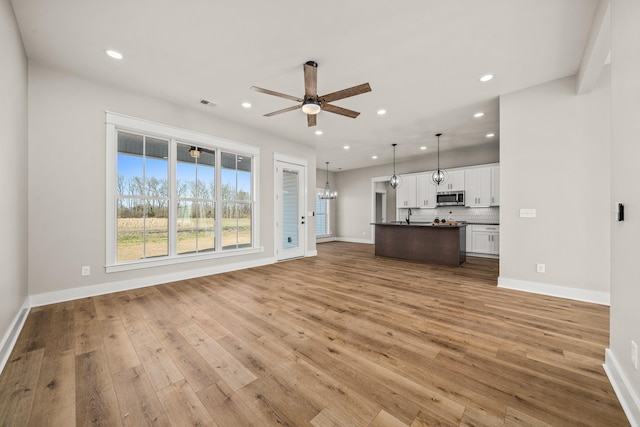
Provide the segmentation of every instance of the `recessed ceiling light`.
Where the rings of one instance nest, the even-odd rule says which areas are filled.
[[[346,145],[342,148],[345,150],[349,150],[350,148],[350,146]]]
[[[386,110],[384,109],[379,109],[377,112],[378,115],[382,115],[386,114]]]
[[[428,148],[426,146],[422,146],[421,145],[420,150],[425,150]]]
[[[486,135],[487,138],[491,138],[495,136],[494,133],[490,133]]]
[[[316,130],[315,133],[315,135],[322,135],[323,133],[324,132],[320,130]]]
[[[493,79],[494,76],[491,74],[485,74],[487,75],[483,75],[480,79],[481,82],[487,82]]]
[[[379,157],[377,155],[373,155],[372,158],[372,159],[376,159]]]
[[[477,112],[479,113],[475,113],[474,116],[476,118],[478,118],[484,116],[484,113],[482,112]]]
[[[123,59],[123,55],[121,53],[114,50],[105,50],[105,53],[112,58],[117,59]]]
[[[248,108],[246,109],[251,108],[252,104],[251,106],[251,103],[247,102],[243,102],[241,105],[243,106],[241,107]]]

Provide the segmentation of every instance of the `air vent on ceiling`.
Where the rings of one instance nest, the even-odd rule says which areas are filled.
[[[216,104],[212,102],[205,99],[203,99],[199,102],[202,104],[206,106],[213,107],[217,106],[216,105]]]

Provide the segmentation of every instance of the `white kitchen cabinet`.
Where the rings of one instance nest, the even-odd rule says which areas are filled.
[[[500,166],[491,166],[491,199],[490,206],[500,206]]]
[[[471,247],[466,250],[473,253],[495,255],[499,255],[499,226],[495,225],[471,225],[472,238]]]
[[[417,191],[416,184],[417,182],[416,175],[411,175],[407,176],[402,176],[402,182],[400,186],[396,189],[396,209],[405,208],[413,208],[418,207],[417,200]]]
[[[437,186],[437,192],[463,191],[465,190],[465,170],[459,170],[455,171],[448,172],[448,177],[444,184]]]
[[[491,203],[491,195],[492,183],[491,179],[492,175],[491,167],[484,167],[482,168],[477,168],[467,169],[465,181],[466,185],[465,192],[465,207],[488,207]]]
[[[432,182],[431,177],[432,172],[427,172],[427,173],[416,175],[417,201],[418,207],[423,208],[437,208],[437,189],[436,185]]]

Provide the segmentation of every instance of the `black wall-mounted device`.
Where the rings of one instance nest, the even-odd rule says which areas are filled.
[[[622,203],[618,203],[617,220],[620,221],[624,221],[624,206]]]

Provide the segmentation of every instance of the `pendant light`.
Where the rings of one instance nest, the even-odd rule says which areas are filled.
[[[338,198],[337,197],[337,192],[333,191],[331,191],[331,189],[329,185],[329,171],[328,166],[329,162],[326,162],[326,169],[327,167],[326,174],[326,183],[323,191],[318,195],[320,199],[329,200]]]
[[[189,150],[189,153],[192,158],[196,158],[196,159],[200,158],[201,150],[200,148],[193,146],[191,146]]]
[[[446,170],[440,169],[439,156],[439,138],[443,134],[439,133],[435,135],[438,139],[437,146],[437,169],[432,174],[431,178],[433,183],[437,186],[444,184],[448,178],[448,174]]]
[[[396,175],[395,166],[396,161],[395,159],[396,147],[397,143],[392,143],[393,149],[393,175],[389,177],[388,181],[389,185],[392,189],[396,189],[397,188],[402,184],[402,180],[401,176]]]

